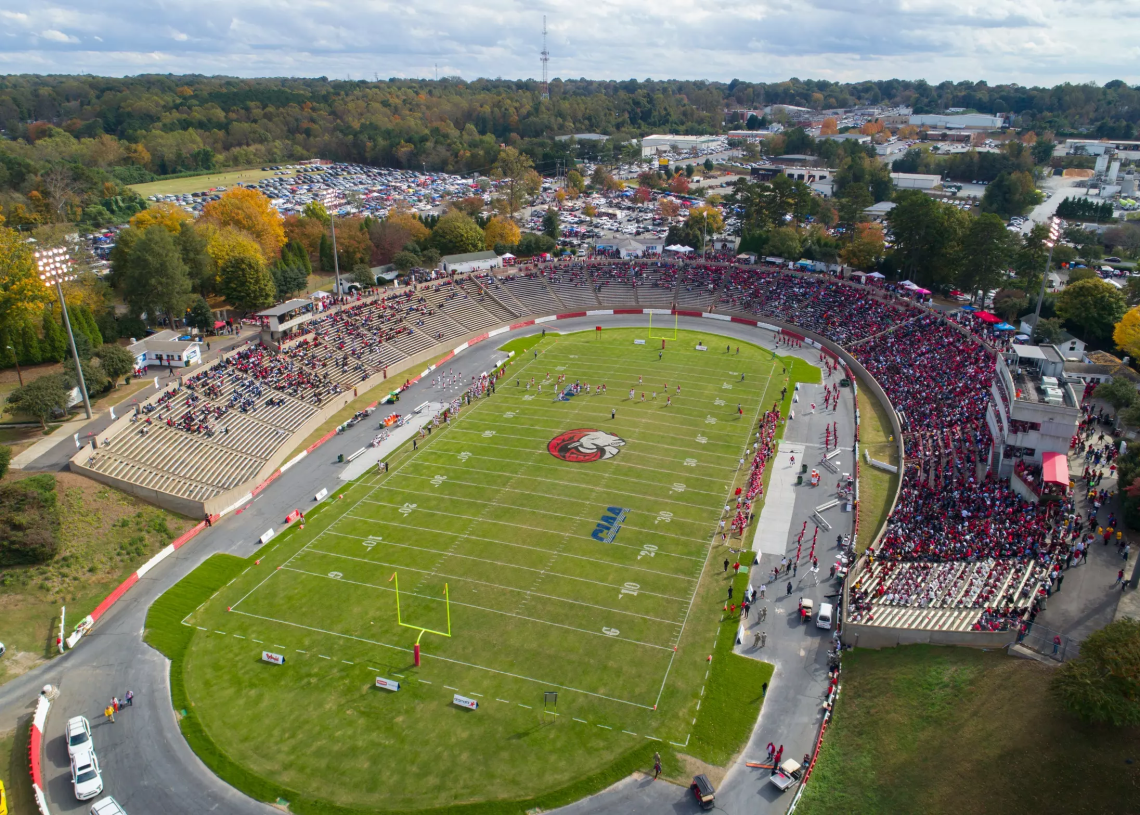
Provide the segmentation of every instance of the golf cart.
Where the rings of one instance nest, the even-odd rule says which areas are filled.
[[[801,598],[799,602],[799,613],[801,618],[801,622],[806,623],[810,622],[813,616],[814,608],[813,600]]]
[[[690,789],[699,805],[702,810],[711,810],[714,806],[714,800],[715,790],[708,778],[703,773],[695,776],[691,785]]]
[[[773,772],[770,778],[771,783],[777,787],[781,792],[785,791],[797,781],[800,779],[802,772],[802,765],[793,759],[786,759],[778,768],[774,768]]]

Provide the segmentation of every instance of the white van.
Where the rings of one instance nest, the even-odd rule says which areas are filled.
[[[833,616],[833,605],[829,603],[821,603],[816,618],[816,626],[822,629],[831,629]]]

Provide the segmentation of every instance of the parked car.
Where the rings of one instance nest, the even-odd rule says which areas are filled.
[[[71,754],[70,763],[74,794],[78,800],[88,800],[98,795],[104,789],[97,758],[90,745]]]
[[[76,716],[68,720],[65,730],[69,757],[80,751],[93,749],[91,729],[88,720],[82,716]]]
[[[89,815],[126,815],[125,811],[113,797],[109,796],[98,801],[90,808]]]

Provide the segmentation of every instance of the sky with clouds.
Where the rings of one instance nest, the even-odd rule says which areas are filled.
[[[193,0],[0,0],[0,73],[86,73],[117,76],[144,73],[192,73],[249,76],[326,76],[334,78],[423,77],[439,76],[538,78],[543,14],[547,17],[551,77],[690,79],[774,81],[794,76],[849,81],[892,78],[1057,84],[1119,79],[1140,83],[1140,2],[1134,0],[711,0],[701,3],[677,0],[578,2],[574,0],[540,0],[526,4],[511,0],[403,0]]]

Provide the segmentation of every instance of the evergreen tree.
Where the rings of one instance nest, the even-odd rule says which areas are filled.
[[[41,355],[44,361],[62,362],[68,354],[68,346],[66,334],[62,326],[54,317],[54,310],[49,307],[44,310],[42,321]]]
[[[321,270],[325,272],[333,272],[335,267],[331,242],[327,234],[322,234],[320,240],[318,252],[318,259]]]

